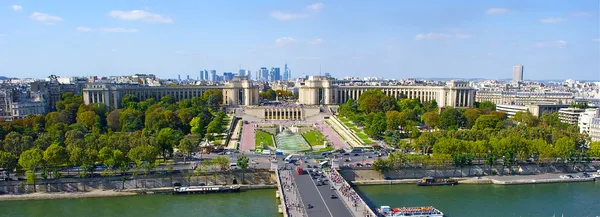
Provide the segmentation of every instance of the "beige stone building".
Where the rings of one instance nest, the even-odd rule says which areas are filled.
[[[110,108],[121,108],[121,103],[122,97],[128,94],[133,94],[141,101],[151,98],[158,100],[166,96],[170,96],[178,101],[194,97],[198,97],[203,95],[206,90],[217,89],[222,91],[223,97],[222,104],[227,106],[250,105],[257,105],[259,101],[259,92],[258,87],[244,77],[234,77],[234,79],[223,85],[213,86],[197,86],[193,85],[187,86],[147,86],[99,83],[86,85],[83,89],[83,99],[85,104],[102,103],[106,105]]]
[[[380,89],[387,95],[399,99],[402,95],[411,98],[417,98],[423,102],[427,101],[431,101],[435,99],[439,107],[473,107],[475,100],[475,90],[469,86],[468,82],[454,81],[447,82],[445,86],[354,86],[334,85],[330,77],[322,76],[312,76],[307,80],[299,85],[299,104],[310,105],[336,105],[346,103],[349,99],[358,100],[361,94],[368,90],[375,89]]]

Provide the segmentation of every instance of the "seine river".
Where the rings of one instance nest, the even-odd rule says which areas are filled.
[[[275,189],[261,189],[228,194],[181,195],[151,195],[97,198],[25,201],[0,201],[0,216],[5,217],[116,217],[120,216],[127,217],[190,217],[194,216],[213,217],[264,217],[279,216],[277,208],[277,199],[275,195]]]
[[[367,195],[368,202],[376,206],[388,205],[392,207],[411,206],[433,206],[444,212],[445,216],[454,217],[550,217],[554,216],[561,217],[564,213],[564,217],[593,217],[600,216],[600,182],[586,182],[584,183],[562,183],[548,184],[514,185],[507,186],[487,184],[479,185],[466,185],[431,187],[418,187],[412,184],[394,185],[361,186],[356,188],[361,195]]]
[[[543,217],[562,216],[569,217],[600,216],[600,182],[587,182],[585,183],[571,183],[501,186],[488,184],[480,185],[465,185],[434,187],[418,187],[412,184],[394,185],[360,186],[356,188],[361,194],[366,195],[368,201],[376,206],[387,205],[394,207],[433,205],[450,217]],[[192,216],[215,217],[269,217],[282,216],[277,213],[277,202],[274,189],[262,189],[229,194],[181,195],[151,195],[101,198],[24,201],[0,201],[0,216],[21,217],[107,217],[117,216],[140,217],[188,217]]]

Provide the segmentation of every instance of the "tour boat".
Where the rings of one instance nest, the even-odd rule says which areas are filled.
[[[450,185],[454,185],[458,184],[458,181],[450,179],[436,179],[432,177],[425,177],[420,180],[417,183],[418,186],[437,186]]]
[[[432,206],[420,207],[411,207],[391,208],[388,206],[381,206],[377,211],[380,217],[442,217],[445,215],[440,211]]]

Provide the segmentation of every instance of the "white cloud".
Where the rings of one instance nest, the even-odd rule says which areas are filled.
[[[571,15],[569,16],[579,17],[583,17],[592,16],[592,14],[587,12],[574,12],[569,14]]]
[[[567,44],[567,42],[563,40],[558,40],[554,41],[548,41],[538,42],[533,45],[534,47],[541,48],[564,48]]]
[[[295,42],[296,40],[295,38],[289,37],[280,37],[275,40],[275,45],[283,45]]]
[[[285,21],[307,18],[308,17],[313,13],[319,12],[320,10],[324,8],[324,4],[319,2],[320,3],[318,3],[311,4],[307,6],[306,5],[305,12],[301,13],[297,13],[285,12],[277,10],[269,12],[269,16],[270,16],[278,20]]]
[[[30,19],[48,24],[52,24],[59,21],[62,21],[63,19],[57,16],[50,15],[45,13],[37,12],[33,12],[29,17]]]
[[[18,5],[12,5],[11,8],[15,11],[21,11],[23,9],[22,6]]]
[[[593,38],[592,40],[596,42],[600,42],[600,38]]]
[[[467,39],[472,37],[472,35],[466,34],[462,34],[458,33],[460,34],[455,34],[455,37],[458,39]]]
[[[324,4],[320,2],[312,4],[311,4],[306,7],[307,9],[311,11],[316,12],[320,11],[322,8],[323,10]]]
[[[568,20],[565,18],[558,17],[554,18],[550,17],[552,18],[545,18],[538,20],[542,23],[558,23]]]
[[[451,35],[443,33],[428,33],[426,34],[418,34],[415,36],[415,40],[432,39],[443,39],[451,37]]]
[[[278,20],[285,21],[294,20],[304,18],[307,16],[304,14],[300,14],[283,12],[279,11],[274,11],[269,14],[269,15],[274,18]]]
[[[83,32],[87,32],[91,31],[91,28],[85,27],[79,27],[81,26],[75,28],[77,29],[75,30]]]
[[[486,14],[504,14],[509,12],[509,10],[505,8],[490,8],[486,10]]]
[[[134,21],[141,21],[153,23],[172,23],[173,21],[171,18],[165,17],[161,15],[152,13],[145,11],[141,10],[123,11],[118,10],[114,10],[110,12],[109,11],[108,16],[116,18],[123,20]]]
[[[81,27],[77,27],[76,29],[77,31],[86,32],[91,32],[93,31],[111,33],[134,33],[139,31],[137,29],[123,28],[97,28]]]
[[[324,41],[322,39],[318,38],[313,40],[312,40],[307,43],[314,45],[320,44]]]

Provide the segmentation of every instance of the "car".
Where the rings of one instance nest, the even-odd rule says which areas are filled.
[[[337,196],[336,196],[332,194],[330,198],[333,199],[337,199]]]
[[[344,153],[343,155],[347,156],[351,154],[349,153]]]
[[[325,153],[321,153],[321,156],[326,156],[328,154],[324,152]]]
[[[352,156],[360,156],[358,155],[360,154],[356,153]]]
[[[349,162],[350,160],[350,158],[348,158],[343,160],[346,162]]]
[[[366,163],[365,166],[370,167],[373,165],[370,163]]]
[[[358,167],[362,167],[364,165],[360,163],[356,163],[357,168]]]
[[[315,207],[311,204],[308,204],[307,207],[309,209],[311,209]]]
[[[322,186],[321,182],[317,182],[316,185],[318,186]]]
[[[316,180],[317,182],[321,182],[321,179],[317,178]]]
[[[373,157],[371,156],[366,156],[366,158],[370,159],[371,158]]]
[[[384,177],[384,180],[392,180],[392,178],[390,177]]]
[[[332,190],[336,190],[334,186],[331,186],[330,189]]]

